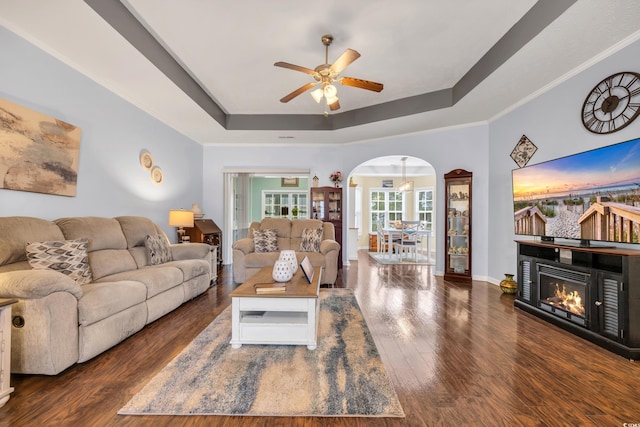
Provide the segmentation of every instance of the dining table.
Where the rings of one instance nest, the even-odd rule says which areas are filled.
[[[390,259],[393,254],[393,240],[401,238],[402,234],[402,229],[394,227],[384,227],[382,230],[385,236],[385,240],[387,244],[387,253]],[[430,261],[431,245],[431,230],[418,229],[416,233],[423,238],[421,241],[426,240],[427,244],[427,253],[426,257],[428,262]]]

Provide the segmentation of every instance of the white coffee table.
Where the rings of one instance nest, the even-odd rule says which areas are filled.
[[[322,269],[318,269],[310,285],[299,268],[290,282],[286,282],[286,291],[280,293],[256,294],[256,286],[274,282],[272,275],[272,267],[265,267],[229,294],[232,299],[232,335],[231,344],[233,348],[239,348],[244,344],[305,345],[312,351],[317,347],[317,333],[319,313],[319,303],[318,298]]]

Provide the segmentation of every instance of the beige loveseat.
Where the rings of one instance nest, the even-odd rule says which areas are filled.
[[[0,298],[17,298],[19,302],[12,306],[13,325],[12,330],[11,369],[13,373],[56,374],[77,362],[87,361],[125,339],[160,317],[207,290],[211,281],[211,247],[202,243],[170,245],[164,232],[148,218],[126,216],[115,218],[89,217],[64,218],[53,221],[29,217],[0,217]],[[72,250],[59,249],[60,256],[67,257],[72,266],[81,257],[80,268],[86,267],[88,261],[90,274],[82,280],[73,277],[68,268],[63,272],[57,271],[66,264],[63,258],[57,265],[46,268],[32,266],[39,253],[32,248],[47,247],[42,242],[53,242],[54,253],[57,245],[70,243],[79,247],[80,257],[72,258]],[[163,251],[164,259],[150,256],[147,241],[157,242]],[[150,258],[163,263],[150,266]],[[27,259],[27,243],[30,251]]]
[[[273,266],[280,254],[280,250],[295,250],[299,264],[306,255],[314,267],[324,267],[321,284],[335,284],[338,271],[338,258],[341,246],[335,241],[335,230],[332,223],[311,219],[264,218],[261,222],[251,222],[247,238],[237,240],[233,245],[233,274],[235,283],[242,283],[262,268],[266,266]],[[277,235],[277,251],[265,252],[255,252],[254,230],[275,230]],[[322,234],[318,251],[301,251],[300,247],[304,229],[322,229]]]

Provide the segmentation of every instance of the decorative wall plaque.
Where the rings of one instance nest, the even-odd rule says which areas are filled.
[[[140,153],[140,163],[143,169],[150,171],[154,165],[154,163],[152,155],[148,151],[144,150]]]
[[[537,150],[537,148],[529,138],[525,135],[523,135],[518,142],[511,153],[511,158],[517,163],[519,167],[524,167],[528,162],[533,155]]]

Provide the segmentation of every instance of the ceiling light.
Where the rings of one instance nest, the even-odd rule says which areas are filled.
[[[335,86],[331,84],[329,84],[324,87],[324,95],[328,100],[337,96],[337,90]]]
[[[404,181],[398,186],[397,191],[400,192],[408,192],[413,190],[413,181]]]
[[[337,94],[337,88],[333,85],[329,83],[324,82],[323,87],[315,90],[310,93],[314,100],[319,104],[323,97],[324,97],[328,106],[334,105],[337,106],[338,99]]]
[[[323,89],[321,88],[319,88],[311,92],[311,95],[316,102],[318,103],[322,100],[323,96]]]
[[[396,191],[401,192],[408,192],[413,190],[413,181],[407,181],[406,178],[406,162],[407,158],[406,156],[401,158],[402,164],[402,181],[400,185],[398,186]]]

